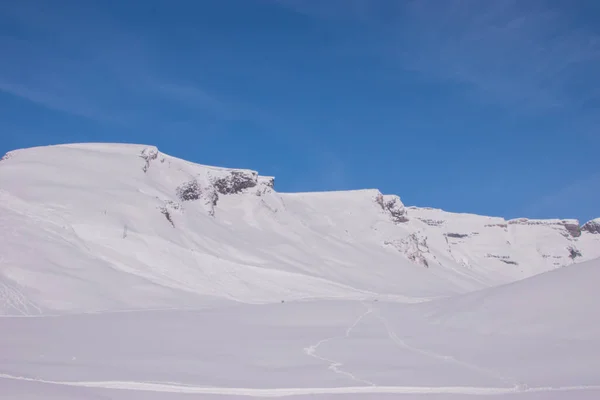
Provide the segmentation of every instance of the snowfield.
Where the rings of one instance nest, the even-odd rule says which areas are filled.
[[[600,399],[600,319],[594,313],[600,304],[600,231],[597,219],[581,225],[577,220],[512,220],[404,206],[399,197],[374,190],[314,193],[277,193],[273,179],[252,171],[202,166],[166,155],[149,145],[77,144],[17,150],[0,160],[0,362],[0,398],[23,399],[65,398],[154,399],[276,397],[366,399],[457,399],[493,396],[504,399]]]

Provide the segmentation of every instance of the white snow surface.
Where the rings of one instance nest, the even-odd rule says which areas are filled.
[[[16,150],[0,160],[0,362],[0,399],[87,398],[118,399],[249,398],[458,399],[494,396],[503,399],[600,399],[600,319],[594,316],[600,302],[600,237],[595,219],[580,229],[578,220],[512,220],[404,206],[399,197],[372,190],[314,193],[277,193],[271,179],[253,171],[202,166],[169,156],[152,146],[113,144],[74,144]]]
[[[504,220],[500,218],[450,213],[435,209],[405,208],[397,196],[383,196],[378,190],[284,194],[272,190],[272,178],[259,176],[256,172],[198,165],[160,153],[154,146],[113,144],[72,144],[11,151],[0,164],[0,218],[3,228],[0,234],[0,314],[32,314],[198,306],[222,300],[250,303],[265,303],[314,298],[367,298],[375,295],[412,303],[510,282],[600,255],[600,236],[585,231],[575,238],[565,227],[566,223],[578,227],[578,221]],[[242,188],[239,193],[219,194],[218,178],[227,184],[233,173],[254,187]],[[183,187],[196,192],[198,199],[183,201],[181,195]],[[571,259],[569,248],[581,254]],[[401,214],[405,222],[394,221]]]

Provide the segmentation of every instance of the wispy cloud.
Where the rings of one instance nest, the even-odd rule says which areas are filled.
[[[600,92],[595,82],[600,82],[600,34],[574,18],[575,10],[566,3],[552,3],[545,1],[502,0],[491,2],[468,0],[441,2],[430,0],[414,0],[406,7],[394,50],[403,66],[439,80],[462,85],[475,102],[500,105],[514,114],[524,114],[543,117],[554,115],[562,115],[572,122],[564,128],[566,134],[587,137],[598,145],[596,104],[600,104]],[[524,215],[541,217],[566,216],[577,208],[579,218],[591,218],[600,211],[596,202],[600,180],[599,169],[581,170],[568,184],[559,184],[550,192],[524,208]]]
[[[600,99],[600,90],[589,82],[600,80],[600,36],[598,32],[575,23],[573,13],[574,5],[566,2],[560,3],[538,0],[527,1],[509,0],[486,1],[472,0],[412,0],[400,2],[389,0],[355,0],[349,3],[333,0],[318,2],[307,0],[280,0],[276,2],[297,12],[319,18],[354,20],[371,33],[379,33],[379,43],[370,43],[369,47],[378,48],[380,57],[396,63],[399,68],[417,71],[427,78],[463,85],[478,101],[493,102],[509,106],[515,110],[535,112],[580,107]]]
[[[18,28],[13,35],[0,35],[0,46],[3,50],[4,59],[0,64],[0,91],[33,102],[50,109],[99,121],[133,126],[141,118],[146,119],[154,116],[147,110],[162,102],[175,102],[196,112],[202,112],[218,119],[234,119],[236,109],[197,85],[174,83],[171,76],[158,72],[156,60],[159,51],[142,32],[128,31],[100,9],[91,9],[78,2],[67,1],[57,8],[51,2],[22,0],[22,2],[5,2],[0,5],[0,22],[5,21]]]
[[[6,82],[0,82],[0,92],[7,93],[41,105],[54,110],[66,112],[75,115],[83,117],[102,121],[111,119],[112,118],[93,106],[84,103],[86,101],[77,101],[73,96],[61,94],[54,91],[23,84]]]
[[[150,89],[162,95],[170,98],[186,106],[199,110],[209,111],[220,117],[227,119],[233,119],[236,114],[234,107],[204,90],[192,84],[185,84],[161,82],[156,82],[150,85]]]
[[[0,16],[7,26],[17,26],[12,35],[8,33],[0,37],[0,46],[3,50],[3,61],[0,65],[0,91],[25,99],[51,109],[99,121],[118,122],[124,115],[106,99],[112,90],[117,92],[120,88],[116,78],[99,60],[104,57],[93,57],[107,48],[106,41],[126,45],[127,40],[124,36],[103,28],[107,33],[106,38],[102,34],[98,25],[104,19],[100,16],[95,20],[77,4],[73,4],[73,9],[67,7],[70,13],[76,13],[76,18],[70,18],[61,7],[52,7],[52,4],[42,2],[36,3],[25,0],[21,2],[4,2],[0,7]]]
[[[409,3],[398,36],[398,51],[405,66],[440,78],[470,85],[490,98],[521,109],[540,110],[580,106],[599,95],[597,90],[586,86],[581,80],[581,74],[585,74],[588,79],[597,81],[600,77],[600,36],[582,28],[574,28],[563,10],[555,9],[542,1],[524,2],[512,0],[501,0],[493,2],[483,2],[471,0],[440,2],[431,0],[419,0]]]

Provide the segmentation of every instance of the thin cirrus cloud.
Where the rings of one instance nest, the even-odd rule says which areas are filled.
[[[600,94],[594,88],[581,84],[581,74],[587,75],[588,79],[597,81],[600,77],[600,38],[598,34],[584,28],[575,28],[563,10],[551,8],[544,2],[524,2],[509,0],[493,2],[464,1],[454,2],[438,2],[430,0],[412,1],[406,9],[405,23],[399,30],[402,34],[400,49],[405,50],[402,59],[405,65],[443,79],[452,80],[470,85],[481,92],[504,104],[531,111],[542,111],[578,108],[595,99]]]
[[[530,1],[508,0],[487,1],[471,0],[414,0],[399,2],[391,0],[355,0],[351,2],[296,0],[274,0],[276,4],[296,13],[333,24],[346,23],[364,31],[367,37],[376,39],[357,44],[355,51],[375,56],[388,65],[394,65],[398,75],[410,70],[443,89],[450,87],[468,103],[489,105],[507,118],[524,117],[524,121],[550,117],[558,120],[563,133],[549,133],[545,140],[564,140],[568,134],[580,143],[599,144],[597,108],[600,104],[600,62],[600,28],[586,17],[586,7],[597,8],[596,3],[534,0]],[[597,197],[598,168],[581,170],[582,177],[575,175],[570,183],[566,177],[559,178],[554,186],[541,195],[534,196],[523,205],[524,214],[540,216],[557,215],[568,212],[576,203],[586,209],[582,214],[593,214],[597,206],[588,200]]]
[[[322,19],[354,21],[370,32],[378,32],[379,42],[371,44],[380,49],[379,57],[397,63],[400,68],[416,71],[432,79],[465,85],[478,100],[498,103],[520,111],[545,112],[550,110],[579,108],[600,98],[600,92],[596,87],[585,83],[600,80],[600,34],[589,27],[574,22],[573,10],[577,7],[566,2],[558,3],[536,0],[526,2],[514,0],[480,1],[476,0],[416,0],[401,2],[389,0],[356,0],[345,2],[334,0],[315,2],[308,0],[274,0],[275,3],[296,12]]]
[[[202,65],[197,65],[198,76],[176,74],[167,63],[161,63],[162,48],[151,39],[153,33],[118,22],[102,8],[90,9],[77,2],[62,2],[54,8],[50,2],[24,0],[20,3],[0,3],[0,23],[3,18],[18,28],[13,36],[0,36],[0,47],[9,55],[0,65],[0,91],[53,110],[121,128],[124,133],[149,130],[153,132],[174,131],[184,135],[200,131],[205,135],[216,137],[220,133],[241,134],[246,127],[255,135],[263,135],[257,139],[289,148],[303,146],[301,162],[309,163],[309,158],[322,165],[327,180],[340,181],[340,162],[330,168],[331,157],[320,154],[321,144],[306,142],[305,135],[293,128],[287,119],[248,101],[212,91],[197,82],[207,80],[202,75]],[[193,65],[197,60],[183,52],[182,60]]]
[[[205,90],[193,85],[182,85],[170,83],[172,79],[156,72],[153,55],[156,51],[142,33],[129,31],[98,9],[91,10],[76,2],[67,2],[55,7],[50,3],[25,1],[14,3],[7,2],[0,5],[0,14],[7,24],[18,27],[16,35],[0,35],[0,45],[6,57],[0,65],[0,91],[29,101],[50,109],[102,122],[107,122],[127,126],[135,125],[140,118],[148,119],[147,109],[152,107],[151,103],[170,102],[185,103],[196,111],[200,110],[217,118],[232,118],[233,109]]]

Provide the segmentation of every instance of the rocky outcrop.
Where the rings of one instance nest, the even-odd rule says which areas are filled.
[[[176,196],[182,202],[202,201],[210,215],[214,215],[216,206],[220,195],[232,195],[242,193],[249,193],[261,196],[273,191],[274,181],[274,177],[260,177],[256,172],[240,170],[218,170],[217,172],[211,171],[203,178],[200,176],[183,183],[176,188]],[[255,189],[255,192],[249,192],[248,189]]]
[[[579,221],[575,220],[563,220],[563,225],[568,232],[569,232],[572,237],[577,237],[581,236],[581,230],[579,225]]]
[[[487,253],[486,258],[493,258],[498,260],[506,264],[513,265],[518,265],[518,262],[511,260],[509,256],[504,256],[492,254]]]
[[[213,187],[203,187],[196,179],[183,183],[183,184],[176,188],[176,195],[182,202],[197,201],[199,200],[204,202],[208,212],[212,216],[214,216],[214,208],[217,204],[218,200],[218,194]]]
[[[211,182],[217,192],[224,195],[237,194],[247,189],[256,187],[258,184],[258,174],[253,171],[236,171],[234,170],[221,177],[212,177]]]
[[[274,177],[266,177],[258,176],[257,183],[258,181],[256,193],[257,196],[261,196],[274,190]]]
[[[172,201],[168,200],[163,203],[165,204],[159,207],[160,212],[164,215],[167,220],[171,225],[174,229],[175,225],[173,219],[173,212],[176,211],[181,211],[182,207],[179,203]]]
[[[141,158],[145,161],[144,165],[142,169],[145,173],[147,172],[150,166],[151,161],[157,159],[159,153],[157,148],[153,147],[149,147],[144,149],[143,149],[140,155]]]
[[[406,210],[403,204],[398,196],[394,195],[384,195],[380,193],[376,196],[376,201],[381,207],[381,208],[391,216],[393,222],[397,223],[401,223],[408,222],[408,219],[406,215]]]
[[[600,218],[596,218],[588,222],[581,227],[582,231],[594,234],[600,234]]]
[[[582,252],[573,246],[569,246],[567,249],[569,253],[569,259],[570,257],[573,261],[574,260],[578,257],[582,257]]]
[[[579,221],[574,219],[550,219],[546,220],[540,219],[536,219],[519,218],[507,221],[509,225],[542,225],[556,227],[560,229],[564,229],[566,231],[565,234],[572,237],[579,237],[581,234],[581,230],[579,225]]]
[[[495,223],[491,224],[485,224],[484,227],[497,227],[501,228],[506,229],[508,225],[503,223]]]
[[[470,236],[469,234],[453,233],[446,233],[444,234],[446,237],[460,239],[469,237]]]
[[[176,188],[176,193],[178,198],[182,201],[192,201],[200,199],[202,195],[202,190],[197,180],[193,180],[183,184]]]
[[[437,220],[425,218],[416,218],[418,219],[422,222],[430,226],[437,227],[439,227],[445,224],[446,221],[442,220]]]
[[[427,256],[431,254],[427,242],[427,237],[422,236],[420,233],[416,232],[409,235],[404,239],[400,240],[385,241],[383,244],[395,247],[399,251],[405,255],[411,262],[421,265],[425,267],[429,267],[429,263]]]
[[[1,159],[0,157],[0,161],[4,161],[9,159],[12,158],[14,153],[12,152],[7,152],[4,156],[3,155]]]

